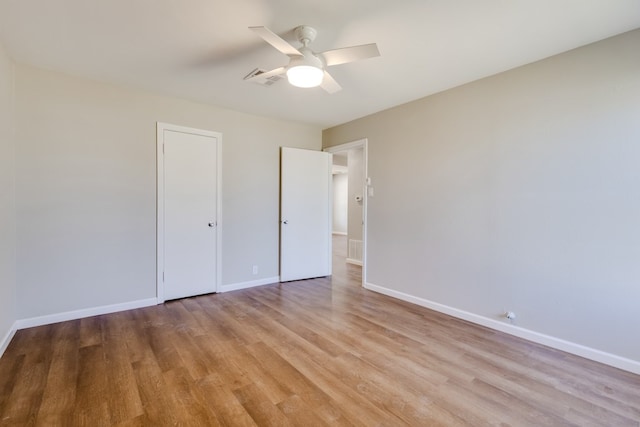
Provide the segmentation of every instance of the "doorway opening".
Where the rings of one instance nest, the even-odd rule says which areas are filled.
[[[333,154],[332,182],[333,188],[333,222],[332,239],[333,243],[332,270],[340,271],[344,269],[346,274],[356,279],[364,285],[366,281],[366,216],[368,180],[367,159],[367,139],[357,141],[328,148],[324,150]]]

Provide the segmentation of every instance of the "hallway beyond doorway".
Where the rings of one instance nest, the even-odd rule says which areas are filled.
[[[347,262],[347,235],[332,234],[332,280],[340,280],[344,277],[346,277],[349,283],[355,282],[361,284],[362,284],[362,267]]]

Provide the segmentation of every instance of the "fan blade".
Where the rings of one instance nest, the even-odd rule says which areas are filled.
[[[374,57],[380,56],[376,43],[369,44],[349,47],[326,51],[319,54],[323,56],[327,66],[337,65]]]
[[[248,27],[268,43],[278,50],[286,55],[302,56],[299,50],[292,46],[287,42],[276,34],[267,28],[263,26],[259,26],[255,27]]]
[[[342,90],[342,88],[325,69],[324,73],[324,77],[322,82],[320,86],[327,92],[330,94],[332,94]]]
[[[252,76],[248,76],[244,78],[244,80],[249,81],[256,79],[267,79],[270,77],[278,75],[283,74],[286,72],[286,67],[283,66],[263,73],[256,74]]]

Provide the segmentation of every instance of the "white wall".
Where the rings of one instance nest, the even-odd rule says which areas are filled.
[[[368,281],[372,284],[499,322],[505,308],[517,312],[517,326],[640,362],[640,342],[637,338],[640,289],[640,34],[638,30],[327,130],[323,134],[324,147],[368,137],[369,145],[369,170],[375,193],[368,206]]]
[[[279,146],[320,149],[321,133],[319,128],[253,116],[182,100],[143,93],[19,65],[16,74],[17,145],[16,159],[17,179],[17,269],[19,318],[26,318],[146,299],[155,297],[156,169],[156,121],[223,132],[222,285],[229,285],[278,276]],[[252,275],[252,265],[259,265],[259,276]]]
[[[15,256],[16,246],[15,176],[14,143],[14,110],[13,103],[14,93],[13,64],[0,43],[0,353],[16,319],[16,260]]]
[[[347,174],[333,174],[333,233],[347,234],[348,196],[348,178]]]
[[[349,149],[347,156],[349,189],[348,193],[348,239],[363,241],[363,202],[356,202],[356,196],[364,197],[363,191],[364,187],[364,151],[361,147],[356,149]]]

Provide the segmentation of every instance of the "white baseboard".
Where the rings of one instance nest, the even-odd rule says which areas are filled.
[[[14,322],[14,323],[11,328],[7,332],[0,342],[0,357],[2,357],[18,328],[17,327],[17,322]]]
[[[251,281],[236,283],[234,284],[222,285],[218,291],[219,292],[226,292],[243,289],[264,285],[271,284],[279,282],[279,276],[274,277],[259,279]]]
[[[350,258],[346,258],[346,261],[347,263],[359,266],[363,266],[363,262],[360,260]]]
[[[16,320],[16,330],[56,323],[70,320],[74,320],[93,316],[112,313],[150,306],[156,305],[158,303],[156,298],[147,298],[149,299],[140,300],[117,304],[95,307],[36,317],[24,319]]]
[[[582,345],[499,321],[418,297],[369,283],[365,283],[364,288],[440,312],[458,318],[531,341],[540,344],[611,366],[640,375],[640,361],[636,361]]]

